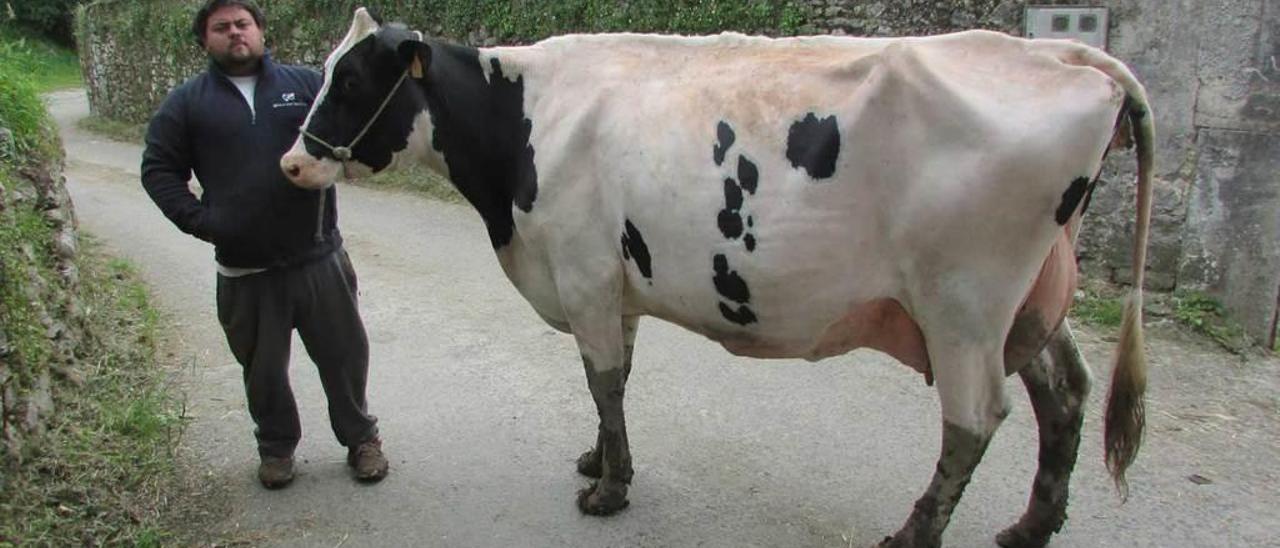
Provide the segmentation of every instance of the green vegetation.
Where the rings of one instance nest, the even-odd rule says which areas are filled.
[[[1119,328],[1123,318],[1124,298],[1116,289],[1095,284],[1086,284],[1081,287],[1080,292],[1076,297],[1070,313],[1073,320],[1092,325],[1108,328]]]
[[[96,115],[90,115],[77,121],[77,126],[81,129],[95,133],[117,141],[138,144],[143,144],[147,125],[124,122]]]
[[[1232,353],[1241,353],[1247,350],[1253,343],[1242,327],[1230,318],[1224,306],[1217,300],[1203,292],[1191,290],[1178,290],[1171,293],[1145,292],[1145,309],[1149,324],[1162,318],[1198,336],[1204,337]],[[1099,282],[1084,282],[1070,312],[1073,320],[1108,329],[1117,329],[1121,323],[1127,290]]]
[[[21,159],[33,155],[43,157],[55,157],[60,149],[56,134],[50,129],[48,116],[38,95],[37,87],[30,77],[31,71],[28,60],[13,43],[0,39],[0,128],[6,128],[11,134],[8,138],[0,139],[0,162],[14,167]]]
[[[369,2],[370,5],[386,4],[384,11],[390,19],[400,19],[412,24],[439,23],[447,36],[465,36],[471,30],[484,28],[501,43],[527,43],[556,34],[579,32],[647,32],[701,34],[730,30],[776,34],[795,34],[808,15],[806,7],[794,2],[757,0],[639,0],[624,2],[613,0],[565,0],[533,6],[529,3],[500,0],[402,0],[390,2]]]
[[[4,320],[0,353],[5,359],[26,364],[47,364],[53,354],[52,344],[39,320],[40,304],[31,298],[38,292],[26,274],[29,268],[48,271],[52,262],[51,253],[41,242],[49,242],[52,238],[52,231],[38,212],[31,208],[11,208],[0,215],[0,273],[6,274],[0,280],[0,317]],[[6,166],[0,166],[0,183],[6,196],[18,189],[17,179]],[[20,385],[29,387],[35,382],[34,367],[18,367],[15,371]]]
[[[267,43],[277,60],[318,66],[346,32],[355,9],[362,5],[382,14],[385,20],[402,22],[438,38],[467,43],[525,44],[563,33],[619,31],[700,34],[731,30],[751,34],[786,35],[799,33],[802,25],[816,18],[807,4],[789,0],[588,0],[535,1],[481,0],[262,0],[267,16]],[[173,83],[183,81],[206,66],[205,55],[194,45],[189,26],[198,2],[163,0],[101,0],[85,5],[78,11],[76,36],[83,49],[92,51],[103,67],[102,80],[95,85],[111,91],[95,100],[94,111],[110,118],[135,122],[146,121]],[[140,75],[124,67],[147,66],[146,74]]]
[[[392,172],[383,172],[371,177],[355,182],[364,185],[405,190],[420,194],[428,198],[449,203],[465,203],[464,199],[450,182],[423,167],[413,166]]]
[[[51,82],[33,66],[59,50],[33,38],[0,32],[0,124],[7,132],[0,149],[0,386],[3,390],[5,437],[0,447],[0,546],[134,545],[157,546],[175,539],[177,516],[195,512],[183,505],[197,487],[179,486],[173,455],[182,431],[182,406],[169,395],[155,357],[158,318],[145,290],[125,263],[106,259],[92,241],[82,237],[74,245],[78,252],[55,254],[56,240],[69,223],[49,207],[59,205],[61,145],[37,93]]]
[[[0,63],[24,76],[38,93],[80,86],[82,82],[80,66],[77,55],[73,50],[52,44],[31,32],[0,23]]]
[[[42,40],[50,40],[65,47],[73,47],[72,24],[72,13],[75,6],[86,0],[8,0],[2,4],[7,11],[6,15],[15,23],[39,35]]]
[[[5,496],[0,501],[0,545],[47,545],[117,544],[155,545],[172,536],[165,526],[177,477],[173,456],[183,423],[180,403],[170,397],[164,383],[164,372],[156,368],[154,353],[158,315],[149,303],[146,291],[126,263],[106,259],[90,244],[80,261],[83,305],[88,313],[84,339],[76,354],[81,366],[55,391],[56,413],[43,439],[29,449],[24,461],[3,478]],[[22,361],[29,362],[39,356],[19,352]],[[44,340],[42,330],[34,336]]]
[[[1201,292],[1189,290],[1177,290],[1170,297],[1173,318],[1180,324],[1214,341],[1226,349],[1235,353],[1242,352],[1251,346],[1252,342],[1242,327],[1231,319],[1220,301]]]

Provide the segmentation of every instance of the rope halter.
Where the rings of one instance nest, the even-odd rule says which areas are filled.
[[[410,73],[410,69],[406,69],[372,116],[350,143],[346,146],[335,146],[330,144],[306,130],[305,126],[300,130],[302,135],[329,149],[337,160],[344,163],[352,159],[352,150],[365,135],[381,115]]]

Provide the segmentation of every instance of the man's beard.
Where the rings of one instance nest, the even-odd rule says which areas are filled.
[[[240,55],[235,52],[235,48],[230,49],[225,52],[210,55],[213,59],[225,72],[238,75],[246,74],[256,72],[262,56],[257,54],[250,48],[246,46],[247,53]]]

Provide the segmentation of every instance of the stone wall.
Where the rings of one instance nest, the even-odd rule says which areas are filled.
[[[0,251],[0,313],[0,398],[0,467],[20,461],[29,440],[41,437],[56,412],[55,385],[79,378],[77,353],[85,337],[84,321],[86,312],[81,304],[79,274],[77,225],[73,207],[65,186],[60,158],[25,162],[13,161],[8,164],[0,157],[0,240],[7,249]],[[12,135],[7,128],[0,128],[0,136]],[[29,229],[31,223],[40,223],[40,229]],[[34,231],[41,239],[27,239]]]
[[[1222,299],[1255,338],[1271,335],[1280,285],[1280,187],[1275,164],[1280,155],[1280,73],[1277,69],[1278,0],[1101,0],[1090,2],[1051,0],[1033,4],[1091,5],[1110,8],[1109,51],[1128,64],[1146,85],[1153,104],[1158,137],[1155,211],[1148,265],[1150,289],[1201,288]],[[479,0],[469,3],[450,0],[369,0],[392,19],[401,19],[434,35],[476,45],[522,43],[561,31],[632,30],[687,33],[726,30],[775,35],[824,33],[872,36],[931,34],[971,28],[986,28],[1020,34],[1025,2],[1004,0],[777,0],[750,3],[709,0],[568,0],[525,4],[526,10],[511,10],[508,3]],[[120,16],[119,2],[101,2],[88,7],[80,19],[82,52],[94,112],[127,120],[142,121],[171,85],[204,65],[186,30],[193,3],[140,0],[148,24],[87,24]],[[1085,272],[1121,283],[1129,279],[1135,168],[1132,152],[1110,157],[1081,235],[1080,254]],[[268,35],[272,50],[283,60],[317,65],[347,28],[352,1],[262,0],[269,14],[287,13],[269,22]]]

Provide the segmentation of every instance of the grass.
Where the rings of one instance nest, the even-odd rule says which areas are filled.
[[[0,60],[16,68],[20,74],[25,74],[38,93],[82,86],[82,77],[78,57],[74,51],[54,45],[30,32],[0,22]]]
[[[185,501],[202,488],[181,485],[174,454],[186,420],[182,403],[171,395],[164,371],[156,366],[155,350],[161,318],[150,304],[149,294],[126,262],[105,258],[93,241],[82,238],[81,289],[87,326],[77,354],[79,365],[60,382],[55,397],[56,410],[45,437],[28,449],[24,463],[5,470],[0,501],[0,545],[111,545],[162,546],[178,538],[175,531],[193,506]]]
[[[1151,319],[1162,318],[1233,353],[1242,354],[1254,344],[1242,327],[1231,318],[1221,302],[1201,291],[1180,289],[1170,293],[1145,292],[1145,314]],[[1118,329],[1122,321],[1123,305],[1128,290],[1100,282],[1085,281],[1081,286],[1070,313],[1073,320],[1107,329]],[[1274,350],[1280,351],[1279,345]]]
[[[465,200],[452,184],[443,178],[423,167],[415,165],[410,167],[397,170],[393,172],[386,171],[370,177],[356,181],[359,185],[409,191],[419,194],[428,198],[448,203],[465,203]]]
[[[101,135],[113,140],[135,144],[143,144],[146,130],[146,124],[135,124],[116,120],[96,115],[90,115],[77,121],[77,125],[80,129]]]
[[[1180,324],[1212,340],[1224,348],[1234,353],[1242,353],[1252,345],[1253,341],[1240,325],[1232,319],[1220,301],[1202,292],[1190,290],[1177,290],[1170,297],[1173,318]]]
[[[1118,328],[1122,321],[1123,313],[1124,293],[1119,289],[1102,283],[1089,283],[1085,281],[1081,285],[1070,311],[1073,320],[1096,326],[1110,328]]]

